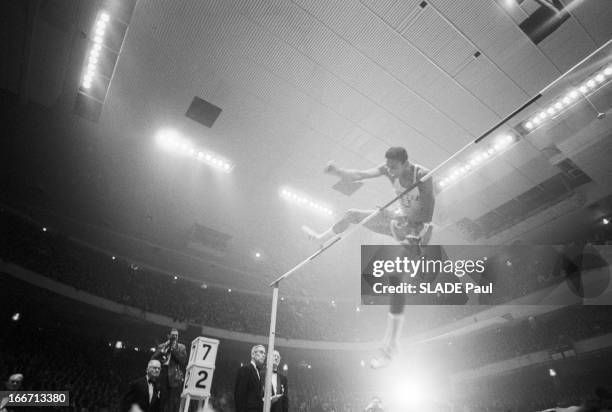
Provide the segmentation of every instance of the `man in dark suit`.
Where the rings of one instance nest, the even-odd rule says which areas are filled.
[[[273,361],[272,384],[272,397],[271,412],[288,412],[289,409],[288,404],[288,382],[287,377],[279,372],[278,369],[281,359],[281,355],[276,349],[273,353]]]
[[[129,412],[133,410],[147,412],[159,412],[159,396],[160,392],[158,379],[160,375],[161,365],[159,361],[155,360],[150,360],[147,367],[146,376],[138,378],[130,383],[128,391],[122,396],[120,408],[122,412]]]
[[[187,355],[186,346],[178,341],[179,334],[177,329],[172,329],[169,334],[167,341],[159,345],[151,359],[159,360],[162,366],[160,377],[160,393],[161,403],[160,412],[178,412],[180,401],[180,397],[187,361]]]
[[[266,356],[266,351],[264,345],[254,345],[251,350],[251,360],[248,364],[241,366],[236,377],[234,395],[235,408],[236,412],[261,412],[263,408],[264,384],[265,376],[263,373],[263,368]]]
[[[11,375],[5,384],[5,391],[18,391],[21,387],[24,377],[22,373],[17,373]],[[8,396],[6,396],[0,400],[0,412],[13,412],[15,411],[14,407],[6,407],[9,400]]]

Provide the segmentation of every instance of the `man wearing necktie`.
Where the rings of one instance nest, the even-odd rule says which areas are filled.
[[[281,359],[281,355],[276,349],[273,353],[273,371],[271,379],[272,383],[272,397],[271,412],[288,412],[288,388],[287,377],[279,372],[278,369]]]
[[[131,382],[128,390],[124,395],[121,401],[121,412],[128,412],[134,410],[140,410],[144,412],[159,412],[159,387],[158,380],[161,369],[161,363],[157,360],[150,360],[147,367],[146,375]]]
[[[265,374],[263,368],[266,357],[266,348],[262,345],[254,345],[251,350],[251,362],[240,367],[236,378],[234,394],[235,412],[261,412],[263,409],[263,402]]]

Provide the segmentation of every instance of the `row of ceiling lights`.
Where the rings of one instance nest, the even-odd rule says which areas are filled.
[[[90,89],[92,80],[97,70],[97,66],[107,24],[109,23],[110,17],[105,11],[99,13],[94,28],[93,45],[90,51],[85,72],[82,83],[82,87],[85,89]]]
[[[534,130],[540,126],[548,119],[554,118],[564,110],[572,105],[582,96],[586,96],[608,81],[612,78],[612,65],[610,65],[596,73],[586,80],[579,86],[568,91],[563,95],[556,99],[547,107],[534,116],[527,120],[524,124],[525,129],[529,131]]]
[[[587,96],[612,78],[612,65],[608,65],[588,78],[579,86],[568,91],[563,95],[555,99],[546,107],[538,113],[522,123],[521,126],[528,132],[535,130],[547,120],[555,118],[565,109],[571,106],[581,97]],[[470,160],[448,171],[448,174],[438,181],[438,186],[443,189],[458,181],[465,176],[496,156],[507,150],[511,145],[519,139],[511,134],[505,134],[497,138],[494,143],[485,149],[474,154]]]
[[[307,196],[298,193],[292,189],[286,188],[281,188],[280,192],[280,196],[284,199],[298,205],[309,209],[328,216],[333,216],[333,210],[327,206],[320,202],[312,199]]]
[[[158,135],[158,141],[161,146],[167,150],[178,152],[191,157],[212,167],[225,173],[230,173],[233,169],[235,165],[228,160],[210,151],[203,149],[194,147],[191,143],[179,136],[176,132],[169,130],[163,130]]]
[[[459,180],[485,163],[508,149],[516,140],[516,138],[510,134],[505,134],[497,138],[494,144],[479,152],[474,153],[470,160],[463,164],[449,171],[447,175],[440,180],[438,184],[442,189]]]

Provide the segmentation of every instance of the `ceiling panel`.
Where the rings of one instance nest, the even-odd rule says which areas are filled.
[[[596,49],[597,45],[581,25],[575,19],[571,18],[563,23],[557,30],[539,43],[538,46],[560,71],[564,72],[568,70],[578,62],[584,58],[591,52]]]
[[[508,15],[492,0],[479,0],[467,2],[456,2],[440,0],[434,0],[430,2],[465,35],[491,60],[530,96],[534,95],[559,75],[559,71],[529,39]]]
[[[408,40],[409,42],[434,61],[441,69],[453,77],[460,69],[474,54],[477,50],[451,25],[432,7],[424,7],[415,17],[401,32],[402,36]]]
[[[481,55],[480,57],[470,59],[469,63],[462,68],[455,78],[462,85],[495,111],[498,116],[504,117],[511,113],[528,100],[529,96],[517,86],[511,79],[489,60],[485,57]]]
[[[603,44],[612,38],[612,24],[609,23],[612,21],[612,8],[608,0],[590,0],[586,1],[574,0],[561,0],[562,4],[571,5],[569,8],[571,14],[588,33],[598,46]]]
[[[408,0],[404,1],[400,0],[396,0],[392,7],[391,7],[381,16],[385,21],[399,32],[402,32],[417,16],[423,9],[418,5],[423,2],[420,0]]]
[[[367,56],[369,62],[374,62],[389,75],[416,94],[424,105],[440,107],[440,112],[456,125],[465,122],[469,122],[469,127],[464,132],[473,134],[477,131],[470,129],[475,120],[487,117],[494,120],[495,116],[489,109],[432,63],[424,55],[411,45],[395,31],[378,18],[374,18],[358,33],[359,37],[351,45]],[[333,31],[341,36],[345,35],[342,29],[347,26],[343,21],[331,20],[330,16],[340,16],[344,19],[351,19],[351,13],[359,12],[358,8],[351,8],[355,4],[348,2],[343,3],[325,2],[307,2],[303,1],[299,4],[312,13]],[[459,99],[455,105],[445,104],[445,98],[432,90],[430,81],[453,93],[454,97]],[[342,14],[338,8],[348,10]],[[378,33],[374,37],[369,33]],[[424,75],[430,78],[424,81]],[[438,119],[440,114],[433,114]]]

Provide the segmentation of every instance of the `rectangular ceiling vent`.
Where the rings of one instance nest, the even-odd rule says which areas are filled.
[[[210,252],[219,255],[227,252],[232,237],[229,235],[196,223],[191,228],[188,243],[188,247],[193,250],[203,252]]]
[[[353,182],[351,181],[341,180],[332,186],[332,190],[333,189],[347,196],[351,196],[359,189],[365,184],[359,181]]]
[[[215,121],[216,121],[222,110],[222,109],[211,103],[196,96],[193,100],[186,113],[186,116],[207,127],[212,127]]]

